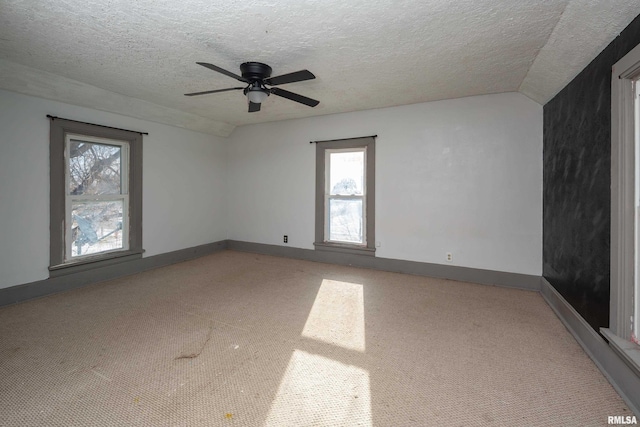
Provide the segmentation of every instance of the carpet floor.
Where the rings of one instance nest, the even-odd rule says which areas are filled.
[[[229,251],[35,300],[0,308],[0,426],[539,426],[605,426],[609,415],[634,415],[537,292],[451,281]]]

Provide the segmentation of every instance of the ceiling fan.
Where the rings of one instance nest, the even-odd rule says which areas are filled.
[[[272,68],[265,64],[257,62],[247,62],[240,65],[241,76],[235,74],[212,64],[201,62],[197,62],[197,64],[233,78],[243,83],[247,83],[247,87],[236,87],[184,94],[187,96],[194,96],[236,90],[242,90],[247,97],[249,103],[248,112],[255,112],[260,111],[261,103],[271,94],[279,96],[312,107],[318,105],[319,101],[279,88],[268,88],[266,85],[274,86],[301,81],[315,79],[315,77],[309,70],[302,70],[274,77],[271,77]]]

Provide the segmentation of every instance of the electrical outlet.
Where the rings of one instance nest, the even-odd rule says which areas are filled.
[[[284,243],[288,243],[288,236],[286,235],[284,235],[284,240],[283,238]]]
[[[448,262],[452,262],[452,253],[448,252],[446,254],[446,261]]]

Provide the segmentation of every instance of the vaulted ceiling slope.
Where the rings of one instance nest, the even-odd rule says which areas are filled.
[[[638,0],[334,0],[312,1],[288,0],[57,0],[0,0],[0,88],[215,134],[227,136],[240,125],[494,93],[519,91],[544,105],[578,73],[640,13]],[[247,101],[240,90],[186,98],[185,93],[239,86],[232,78],[197,65],[197,61],[211,63],[238,74],[241,62],[254,61],[269,63],[275,76],[303,69],[313,71],[317,79],[286,85],[286,89],[321,101],[314,109],[271,95],[258,113],[247,113]]]

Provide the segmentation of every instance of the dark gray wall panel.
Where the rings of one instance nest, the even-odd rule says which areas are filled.
[[[610,264],[611,184],[611,66],[640,42],[640,17],[638,17],[571,82],[544,106],[543,221],[543,275],[550,283],[595,330],[609,325]]]

